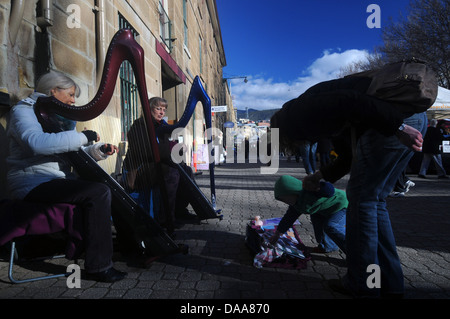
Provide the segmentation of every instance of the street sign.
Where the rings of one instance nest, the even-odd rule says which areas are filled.
[[[211,112],[227,112],[227,105],[222,105],[224,106],[212,106],[211,108]]]

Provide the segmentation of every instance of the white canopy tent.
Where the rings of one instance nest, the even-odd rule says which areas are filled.
[[[439,119],[443,119],[450,118],[450,90],[446,89],[442,87],[438,87],[438,95],[434,104],[427,110],[427,114],[429,118]]]

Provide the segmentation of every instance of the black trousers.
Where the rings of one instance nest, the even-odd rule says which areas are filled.
[[[55,179],[35,187],[25,198],[26,201],[34,202],[53,203],[69,203],[77,206],[77,213],[83,214],[80,217],[82,221],[84,246],[85,250],[85,270],[90,273],[104,271],[112,266],[112,258],[113,250],[111,220],[111,193],[109,187],[101,183],[92,182],[81,180]]]

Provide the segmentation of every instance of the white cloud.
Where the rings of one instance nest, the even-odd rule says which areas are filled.
[[[323,52],[323,56],[317,59],[294,81],[287,83],[274,83],[272,78],[266,79],[259,75],[247,77],[248,81],[246,84],[242,79],[236,79],[230,80],[231,86],[231,92],[234,99],[234,106],[239,109],[245,109],[246,107],[259,110],[280,108],[287,101],[297,97],[310,87],[320,82],[330,80],[336,78],[339,73],[341,68],[353,62],[367,59],[368,52],[364,50],[359,50],[354,49],[341,52],[331,52],[327,50]]]

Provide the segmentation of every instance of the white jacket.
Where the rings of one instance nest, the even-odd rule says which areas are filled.
[[[7,176],[10,198],[23,199],[32,189],[41,184],[57,178],[76,178],[71,172],[71,168],[65,158],[64,153],[72,151],[76,151],[82,148],[92,157],[96,160],[106,159],[107,155],[101,152],[100,147],[105,143],[99,143],[85,147],[82,147],[89,142],[84,134],[75,130],[55,133],[45,133],[34,112],[33,107],[38,97],[44,95],[40,93],[33,93],[27,98],[21,101],[11,109],[10,113],[9,126],[7,132],[9,139],[9,155],[7,159],[8,171]]]

